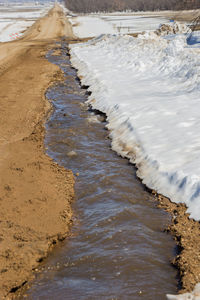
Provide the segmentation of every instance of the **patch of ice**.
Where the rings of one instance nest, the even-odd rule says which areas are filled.
[[[74,151],[69,151],[67,154],[68,157],[76,157],[77,155],[78,154]]]
[[[100,123],[100,121],[97,115],[94,115],[92,114],[88,117],[87,118],[88,123]]]

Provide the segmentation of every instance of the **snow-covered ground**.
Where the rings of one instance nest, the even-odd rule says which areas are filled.
[[[110,24],[97,16],[87,15],[89,16],[82,16],[70,18],[69,19],[73,26],[73,31],[76,36],[80,38],[90,37],[94,37],[104,33],[106,34],[110,33],[111,34],[115,34],[116,31],[114,29],[111,24]]]
[[[87,15],[75,17],[70,18],[71,23],[74,25],[73,30],[76,36],[81,38],[90,37],[95,37],[101,34],[119,34],[136,33],[144,31],[152,31],[158,28],[159,24],[164,23],[169,23],[170,21],[164,18],[160,17],[155,17],[150,15],[138,15],[121,13],[115,14],[101,14]]]
[[[159,24],[163,23],[167,23],[171,22],[169,21],[165,18],[158,17],[154,17],[149,14],[148,16],[140,15],[123,14],[119,15],[112,14],[110,15],[102,15],[101,18],[112,25],[113,28],[118,32],[122,34],[133,33],[137,33],[143,31],[152,31],[158,28]]]
[[[170,198],[174,202],[185,202],[192,218],[200,221],[200,119],[199,115],[200,109],[200,54],[199,33],[197,32],[188,45],[185,34],[174,35],[167,38],[150,33],[134,38],[130,36],[120,36],[106,35],[98,37],[86,43],[71,45],[72,64],[76,67],[84,85],[90,86],[89,90],[93,92],[88,100],[92,107],[106,113],[108,117],[108,127],[112,141],[112,148],[124,157],[128,157],[138,168],[138,175],[147,186]]]
[[[25,30],[34,23],[37,18],[41,17],[47,13],[47,12],[53,4],[52,3],[48,3],[44,5],[35,5],[34,3],[30,4],[31,3],[18,6],[12,5],[13,6],[9,5],[7,6],[5,5],[0,7],[0,42],[5,42],[13,40],[21,36],[22,36],[24,30]]]

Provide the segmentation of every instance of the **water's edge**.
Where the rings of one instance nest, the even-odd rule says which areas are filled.
[[[54,111],[47,123],[46,144],[48,148],[47,153],[57,162],[67,168],[71,168],[75,174],[80,173],[76,181],[76,189],[77,199],[74,206],[75,220],[71,238],[65,242],[53,252],[42,266],[31,288],[27,293],[30,299],[68,299],[108,299],[138,299],[138,295],[143,299],[165,299],[165,293],[175,293],[177,284],[176,277],[176,271],[170,265],[169,261],[176,253],[176,249],[170,236],[162,232],[166,226],[170,222],[168,214],[156,208],[156,202],[154,198],[136,177],[136,170],[127,160],[120,157],[110,150],[110,142],[108,138],[108,133],[104,129],[105,125],[103,116],[88,110],[84,103],[87,98],[87,91],[80,87],[76,72],[71,66],[66,45],[62,43],[62,55],[53,57],[51,51],[47,56],[50,62],[55,63],[61,67],[65,74],[66,82],[59,82],[48,90],[47,96],[54,106]],[[150,220],[145,217],[151,215]],[[150,252],[150,258],[146,258]],[[99,215],[102,210],[103,214]]]

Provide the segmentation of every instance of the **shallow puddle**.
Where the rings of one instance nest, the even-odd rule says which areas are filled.
[[[87,99],[86,90],[80,87],[76,72],[71,66],[67,51],[66,44],[62,43],[62,54],[58,56],[48,55],[48,59],[62,68],[65,73],[65,81],[57,84],[49,89],[47,95],[56,108],[47,124],[46,144],[48,154],[64,167],[72,169],[74,174],[80,173],[76,180],[76,199],[73,206],[75,217],[74,224],[72,228],[72,236],[57,247],[45,262],[32,285],[27,293],[28,299],[69,299],[73,300],[88,299],[166,299],[165,293],[175,293],[177,285],[176,271],[170,264],[170,260],[174,255],[175,244],[170,236],[162,231],[169,222],[169,217],[164,211],[157,209],[155,201],[136,177],[136,169],[127,160],[120,157],[110,149],[110,141],[108,137],[108,132],[104,128],[103,117],[88,111],[84,103]]]

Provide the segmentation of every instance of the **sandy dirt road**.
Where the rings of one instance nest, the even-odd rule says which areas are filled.
[[[69,39],[74,39],[71,26],[60,7],[56,5],[44,18],[40,19],[28,30],[23,38],[17,41],[0,44],[0,183],[0,299],[12,299],[16,290],[28,282],[32,275],[32,271],[48,253],[54,244],[68,235],[72,215],[70,203],[73,199],[73,188],[74,180],[72,172],[60,167],[45,155],[44,142],[44,122],[51,107],[44,95],[47,88],[51,83],[62,77],[60,69],[56,66],[51,64],[45,59],[45,55],[48,50],[55,46],[54,42],[64,35]]]

